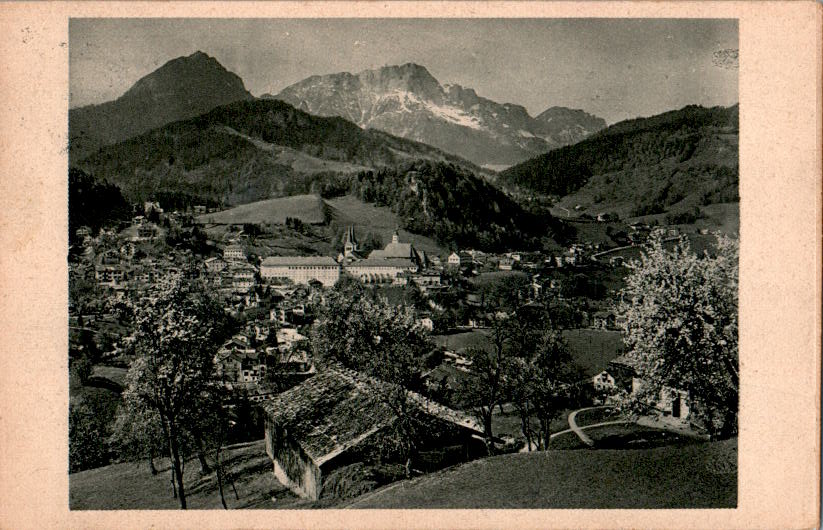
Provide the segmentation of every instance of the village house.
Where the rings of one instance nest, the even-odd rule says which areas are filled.
[[[687,425],[690,421],[690,397],[688,392],[683,390],[664,386],[652,405],[659,421],[677,426]],[[624,391],[634,395],[641,391],[645,383],[642,379],[637,361],[628,355],[622,355],[609,362],[606,372],[610,376],[615,389]],[[607,383],[610,379],[604,377],[603,381]]]
[[[223,258],[228,261],[237,260],[244,261],[246,260],[246,256],[242,246],[235,244],[230,244],[225,247],[223,251]]]
[[[592,320],[592,327],[599,329],[610,330],[615,328],[615,317],[614,313],[607,311],[598,311],[593,315]]]
[[[147,216],[153,211],[159,214],[165,213],[164,212],[159,203],[160,202],[145,201],[144,204],[144,214]]]
[[[409,279],[417,285],[424,292],[431,290],[436,290],[442,287],[441,277],[439,273],[435,272],[422,272],[409,275]]]
[[[204,264],[208,272],[213,273],[218,273],[222,271],[226,268],[227,264],[224,260],[218,257],[213,257],[205,260]]]
[[[132,241],[149,241],[155,239],[158,235],[158,230],[157,226],[152,223],[147,223],[141,222],[136,228],[135,234],[132,238]]]
[[[253,289],[256,283],[255,279],[256,269],[250,265],[232,267],[232,288],[235,293],[246,293]]]
[[[319,499],[323,491],[324,481],[334,470],[354,462],[374,463],[379,452],[380,432],[397,420],[392,410],[380,396],[380,388],[385,384],[376,379],[342,367],[333,367],[325,370],[277,396],[262,407],[265,413],[265,438],[266,450],[273,463],[275,478],[300,496],[311,499]],[[433,467],[444,467],[479,456],[485,449],[482,439],[483,429],[473,418],[460,412],[452,410],[412,392],[408,392],[408,399],[430,418],[433,426],[427,439],[422,441],[419,448],[420,461],[430,462]]]
[[[455,267],[459,268],[461,265],[461,259],[460,255],[456,252],[452,252],[447,258],[447,262],[450,267]]]
[[[99,286],[112,287],[120,286],[131,279],[132,269],[128,264],[123,262],[119,251],[110,250],[101,254],[97,259],[95,266],[95,278]]]
[[[285,280],[300,284],[307,284],[313,280],[320,282],[324,287],[331,287],[337,282],[340,276],[340,266],[333,258],[325,256],[300,256],[296,257],[269,257],[264,259],[260,268],[261,277],[266,281]]]

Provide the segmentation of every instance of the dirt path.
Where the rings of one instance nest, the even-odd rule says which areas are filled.
[[[550,434],[550,440],[558,436],[573,432],[585,443],[584,437],[592,442],[591,445],[587,443],[591,448],[593,441],[583,431],[594,428],[611,425],[626,424],[634,423],[628,420],[616,420],[612,421],[602,422],[594,424],[583,426],[582,427],[576,426],[577,430],[576,431],[570,428]],[[518,451],[522,453],[529,452],[529,448],[525,446]],[[536,449],[533,443],[532,445],[532,449]]]

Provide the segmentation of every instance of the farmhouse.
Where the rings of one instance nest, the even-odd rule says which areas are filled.
[[[593,327],[600,329],[615,329],[616,323],[616,318],[613,312],[607,311],[597,311],[593,316]]]
[[[318,256],[299,256],[297,257],[270,257],[263,260],[260,269],[260,274],[263,280],[271,281],[278,279],[286,279],[298,284],[308,284],[311,280],[315,280],[327,287],[333,286],[340,277],[340,266],[332,257]]]
[[[273,461],[275,477],[298,495],[312,499],[319,499],[325,478],[336,469],[354,462],[374,462],[379,448],[379,432],[392,424],[396,419],[388,405],[380,399],[379,388],[386,383],[340,366],[323,371],[276,397],[265,405],[265,440],[267,453]],[[479,455],[484,446],[480,438],[484,430],[472,418],[431,401],[410,391],[407,396],[433,421],[430,438],[421,445],[421,461],[432,455],[451,455],[452,462],[435,462],[435,465],[447,465]]]
[[[227,265],[225,261],[218,257],[213,257],[205,260],[204,264],[207,270],[212,273],[218,273],[225,269]]]
[[[653,405],[657,412],[659,419],[672,424],[689,424],[690,406],[689,392],[683,390],[664,386]],[[609,364],[607,371],[612,377],[614,386],[632,394],[636,394],[642,390],[644,382],[639,373],[637,361],[625,354],[612,360]]]

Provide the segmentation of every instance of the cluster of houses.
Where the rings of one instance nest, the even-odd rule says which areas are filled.
[[[126,242],[117,248],[108,249],[95,257],[94,272],[94,277],[99,287],[111,289],[118,296],[122,296],[131,291],[141,292],[154,287],[161,287],[171,285],[181,277],[187,269],[186,264],[191,259],[191,255],[184,253],[166,257],[162,259],[145,256],[136,258],[136,246],[131,242]]]
[[[256,266],[248,261],[242,246],[234,242],[224,247],[222,257],[212,257],[205,260],[204,265],[209,283],[224,297],[247,295],[252,292],[257,283],[258,271]]]
[[[313,374],[314,370],[308,350],[307,337],[299,333],[297,327],[281,326],[274,322],[262,322],[254,321],[246,324],[245,328],[220,347],[215,356],[216,371],[219,378],[230,388],[242,388],[248,391],[253,397],[261,393],[257,391],[260,385],[270,382],[269,376],[292,378],[302,378]],[[272,309],[270,321],[277,319],[277,312]]]

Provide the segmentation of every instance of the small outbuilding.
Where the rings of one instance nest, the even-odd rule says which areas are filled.
[[[383,382],[358,372],[340,367],[325,368],[316,375],[267,402],[263,407],[265,412],[265,436],[266,450],[273,462],[275,478],[300,496],[311,499],[320,499],[325,479],[334,470],[352,463],[373,461],[379,452],[380,432],[390,427],[397,418],[378,390]],[[485,452],[482,427],[471,417],[461,412],[450,409],[413,392],[408,392],[408,402],[415,405],[431,419],[433,427],[427,439],[420,442],[420,451],[431,462],[432,455],[448,456],[439,467],[443,467],[481,455]]]

